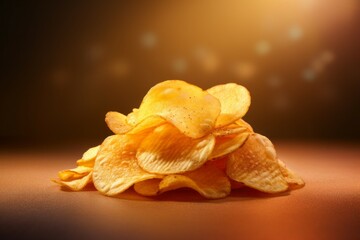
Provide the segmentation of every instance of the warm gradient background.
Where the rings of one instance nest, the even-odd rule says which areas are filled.
[[[360,231],[360,0],[250,0],[158,1],[32,1],[2,0],[0,4],[0,90],[0,239],[178,239],[297,239],[318,240],[359,239]],[[131,190],[114,198],[104,197],[91,186],[80,192],[66,191],[50,181],[60,170],[74,167],[76,161],[87,148],[98,145],[111,133],[104,122],[106,112],[113,110],[126,114],[139,105],[143,97],[152,85],[168,79],[182,79],[206,89],[216,84],[235,82],[246,86],[252,94],[252,105],[245,119],[259,132],[274,141],[279,157],[305,180],[306,186],[299,190],[273,195],[264,194],[245,188],[233,191],[228,198],[210,201],[191,191],[174,191],[155,198],[139,197]]]
[[[140,104],[142,98],[149,88],[158,82],[169,79],[182,79],[200,86],[205,89],[216,84],[235,82],[246,86],[252,93],[252,105],[245,119],[253,125],[256,131],[275,139],[316,140],[338,140],[359,141],[360,137],[360,47],[360,2],[355,0],[231,1],[132,1],[127,3],[119,1],[25,1],[1,1],[1,49],[0,140],[3,146],[38,144],[56,145],[87,141],[97,143],[110,133],[104,122],[105,112],[115,110],[126,114]]]

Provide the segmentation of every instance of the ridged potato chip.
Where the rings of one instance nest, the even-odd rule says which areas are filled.
[[[272,158],[277,159],[277,162],[280,168],[280,170],[286,181],[291,189],[295,189],[303,187],[305,183],[298,175],[288,168],[286,166],[278,157],[275,149],[272,143],[267,137],[260,135],[259,136],[263,142],[265,147],[266,147],[268,153],[271,157]]]
[[[92,182],[92,172],[89,172],[88,174],[76,179],[71,180],[67,181],[60,180],[56,179],[53,179],[52,181],[60,185],[68,188],[72,190],[73,191],[79,191],[83,189],[83,188],[87,186],[87,184]]]
[[[234,135],[228,135],[220,137],[216,137],[215,144],[214,148],[209,158],[212,159],[212,158],[216,158],[224,156],[234,151],[240,147],[246,140],[248,138],[249,134],[249,133],[245,131]]]
[[[153,178],[155,179],[150,179],[135,183],[134,186],[134,190],[139,194],[145,196],[155,196],[159,194],[159,185],[162,180],[163,179],[157,178]]]
[[[137,134],[162,124],[166,122],[164,119],[158,116],[150,116],[138,122],[134,125],[130,125],[127,120],[127,116],[117,112],[107,112],[105,120],[110,130],[114,133],[120,135],[128,133],[131,134]]]
[[[106,195],[111,196],[121,193],[133,185],[134,183],[148,179],[159,177],[157,174],[149,173],[140,168],[137,162],[135,155],[136,149],[142,137],[143,136],[115,135],[105,139],[101,146],[95,162],[93,173],[93,181],[97,190]]]
[[[171,175],[167,176],[160,182],[159,187],[159,191],[160,193],[181,188],[190,188],[196,191],[204,197],[206,198],[213,199],[223,198],[229,195],[231,190],[231,185],[229,180],[223,171],[220,170],[210,164],[206,164],[195,171],[187,172],[181,175]]]
[[[92,171],[93,169],[91,167],[79,166],[78,167],[71,169],[59,171],[58,175],[60,179],[53,179],[52,181],[60,185],[68,188],[74,191],[78,191],[84,188],[88,183],[92,182]]]
[[[184,172],[194,170],[204,164],[208,159],[213,149],[215,142],[215,137],[210,134],[204,137],[196,139],[191,138],[184,135],[175,127],[171,124],[167,123],[156,128],[143,139],[137,151],[138,164],[145,170],[152,173],[165,174],[171,174]]]
[[[219,100],[200,88],[198,87],[179,80],[169,80],[158,84],[151,88],[144,98],[139,109],[136,113],[136,121],[138,122],[154,115],[160,116],[172,124],[180,130],[180,132],[191,138],[200,138],[210,133],[215,125],[215,122],[220,112],[220,104]]]
[[[70,169],[59,171],[58,175],[61,181],[68,181],[78,179],[89,174],[92,170],[92,168],[90,167],[82,166],[78,166],[78,167],[71,169]]]
[[[105,117],[105,121],[107,125],[112,132],[116,134],[123,134],[129,132],[134,127],[127,123],[127,116],[124,115],[118,112],[112,111],[111,111],[107,113]]]
[[[217,118],[215,127],[217,128],[225,126],[232,123],[241,118],[246,114],[249,108],[251,101],[250,93],[246,88],[240,85],[233,83],[227,83],[229,84],[218,85],[211,88],[206,91],[215,97],[220,100],[221,106],[221,112],[218,118]]]
[[[80,166],[90,167],[93,168],[96,156],[100,148],[100,144],[99,146],[93,147],[89,149],[83,154],[82,158],[77,161],[77,165]]]
[[[290,169],[286,167],[286,166],[282,161],[278,159],[278,164],[279,162],[280,169],[288,184],[291,190],[292,189],[297,189],[302,187],[305,185],[305,181],[304,183],[303,179]]]
[[[264,137],[258,134],[251,134],[242,147],[230,154],[227,162],[226,171],[227,175],[233,180],[244,183],[247,186],[263,192],[272,193],[276,193],[285,191],[289,188],[287,182],[283,175],[277,160],[271,149],[269,150],[264,139]]]
[[[136,183],[134,186],[135,191],[140,194],[146,196],[155,196],[168,191],[175,190],[181,188],[190,188],[196,191],[204,197],[206,198],[213,199],[223,198],[230,194],[231,188],[230,182],[225,173],[209,163],[193,171],[188,172],[181,174],[170,175],[166,176],[162,179],[154,179],[148,180],[141,182]]]

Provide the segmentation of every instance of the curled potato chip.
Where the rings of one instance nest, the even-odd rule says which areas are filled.
[[[172,124],[181,131],[180,132],[191,138],[200,138],[208,134],[213,129],[216,120],[220,112],[220,104],[219,100],[200,88],[198,87],[179,80],[169,80],[158,84],[151,88],[144,98],[134,118],[136,119],[137,123],[151,116],[155,115],[160,116]]]
[[[89,167],[93,168],[96,156],[100,148],[100,144],[99,146],[93,147],[89,149],[83,154],[82,158],[77,161],[77,165],[80,166]]]
[[[124,191],[134,184],[134,183],[148,179],[160,177],[156,174],[146,172],[139,167],[136,160],[135,152],[142,136],[131,135],[133,136],[125,135],[114,135],[105,139],[101,146],[95,162],[93,174],[93,181],[97,190],[106,195],[111,196],[115,195]]]
[[[159,191],[160,193],[181,188],[189,188],[193,189],[206,198],[213,199],[223,198],[230,194],[231,188],[230,182],[225,173],[214,166],[210,164],[206,164],[198,169],[194,171],[187,172],[181,175],[171,175],[167,176],[160,182],[159,187]]]
[[[68,188],[74,191],[78,191],[84,188],[88,183],[92,182],[92,171],[93,169],[91,167],[79,166],[78,167],[71,169],[60,171],[58,174],[60,180],[56,179],[51,180],[60,185]]]
[[[134,186],[134,190],[141,195],[146,196],[155,196],[159,194],[159,185],[162,179],[156,178],[152,179],[150,179],[135,183]]]
[[[212,151],[214,146],[215,140],[214,136],[210,134],[204,137],[196,139],[191,138],[184,135],[175,127],[171,124],[167,123],[156,128],[143,139],[137,151],[138,164],[145,170],[149,172],[161,174],[171,174],[184,172],[194,170],[202,165],[206,162]]]
[[[244,127],[247,128],[249,132],[253,133],[254,132],[252,126],[244,120],[242,119],[240,119],[238,120],[234,123],[240,127]]]
[[[193,171],[187,172],[182,174],[170,175],[166,176],[162,179],[151,179],[136,183],[134,186],[135,191],[140,194],[146,196],[155,196],[168,191],[175,190],[181,188],[190,188],[196,191],[204,197],[211,199],[223,198],[230,194],[231,189],[231,185],[229,180],[223,171],[220,170],[211,163],[209,163]]]
[[[218,85],[211,88],[206,91],[208,92],[219,100],[221,104],[221,112],[218,118],[217,118],[215,127],[218,128],[230,124],[243,117],[247,112],[251,102],[250,92],[244,87],[240,85],[233,83],[227,83],[229,84]]]
[[[53,179],[52,181],[60,185],[68,188],[74,191],[79,191],[83,189],[88,183],[92,182],[92,172],[87,173],[89,174],[83,176],[79,178],[73,179],[68,181]]]
[[[68,181],[78,179],[83,177],[89,174],[92,170],[92,168],[90,167],[82,166],[78,166],[78,167],[71,169],[59,171],[58,175],[59,177],[62,181]]]
[[[269,149],[263,136],[256,134],[251,134],[242,147],[230,154],[227,162],[226,171],[227,175],[233,180],[244,183],[247,186],[268,193],[274,193],[286,191],[288,188],[287,180],[284,178],[277,160],[273,153],[273,151]]]
[[[129,132],[134,127],[127,123],[127,117],[124,115],[118,112],[111,111],[106,114],[105,121],[111,131],[116,134],[123,134]]]
[[[300,176],[299,176],[294,172],[288,168],[286,166],[279,158],[278,160],[278,164],[279,162],[280,169],[288,184],[291,190],[292,189],[297,189],[302,187],[306,184],[305,183]]]
[[[212,159],[212,158],[216,158],[224,156],[234,151],[240,147],[246,140],[248,138],[249,134],[248,132],[243,132],[235,135],[231,135],[220,137],[216,137],[215,145],[213,150],[209,158]]]
[[[120,113],[116,112],[107,112],[105,120],[108,126],[113,133],[120,135],[128,133],[131,134],[136,134],[141,133],[152,128],[162,124],[166,122],[164,119],[158,116],[150,116],[138,122],[134,125],[130,125],[128,122],[128,117]]]
[[[272,143],[267,137],[260,135],[259,136],[263,141],[265,148],[266,146],[267,152],[271,158],[277,159],[277,162],[280,168],[280,170],[286,181],[291,189],[297,189],[302,187],[306,184],[305,183],[297,174],[288,168],[286,166],[280,159],[278,159],[275,149]]]

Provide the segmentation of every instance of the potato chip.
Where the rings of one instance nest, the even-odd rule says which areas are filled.
[[[134,127],[127,123],[127,117],[124,115],[118,112],[111,111],[106,114],[105,121],[112,132],[116,134],[123,134],[129,132]]]
[[[242,119],[240,119],[238,120],[234,123],[240,127],[244,127],[247,128],[249,132],[253,133],[254,131],[251,125],[244,120]]]
[[[230,194],[231,188],[230,182],[224,172],[218,169],[210,164],[206,164],[198,169],[194,171],[184,173],[180,175],[168,175],[160,182],[159,187],[159,191],[160,193],[181,188],[189,188],[193,189],[206,198],[213,199],[223,198]]]
[[[291,189],[295,189],[303,187],[305,183],[298,175],[288,168],[286,166],[278,157],[276,153],[276,151],[272,143],[267,137],[259,135],[263,142],[266,147],[267,151],[271,158],[277,159],[278,164],[280,168],[280,170],[286,181]]]
[[[79,178],[68,181],[66,181],[54,179],[52,181],[60,185],[68,188],[71,190],[75,191],[79,191],[83,189],[88,183],[92,182],[92,172],[89,172],[88,174]]]
[[[159,185],[162,179],[155,178],[153,179],[149,179],[144,181],[138,182],[134,184],[134,190],[141,195],[146,196],[155,196],[159,194]]]
[[[165,119],[162,118],[158,116],[150,116],[138,122],[134,125],[130,125],[127,120],[126,116],[120,113],[116,112],[108,112],[106,115],[105,121],[112,132],[119,135],[128,133],[131,134],[138,134],[157,126],[162,124],[166,122]]]
[[[93,174],[93,181],[97,190],[106,195],[111,196],[115,195],[124,191],[133,185],[134,183],[148,179],[160,177],[156,174],[146,172],[139,167],[136,160],[135,152],[142,136],[131,135],[133,136],[125,135],[115,135],[107,138],[105,140],[101,146],[95,162]]]
[[[58,175],[59,177],[62,181],[68,181],[78,179],[83,177],[89,174],[92,170],[92,168],[90,167],[82,166],[78,166],[78,167],[71,169],[59,171]]]
[[[286,166],[282,161],[278,159],[278,162],[280,166],[280,169],[288,184],[291,190],[292,189],[297,189],[302,187],[306,184],[305,183],[300,176],[299,176],[294,172],[288,168]]]
[[[216,137],[215,144],[214,148],[209,158],[211,159],[221,157],[226,155],[234,151],[240,147],[246,140],[248,138],[249,134],[248,132],[243,132],[235,135],[231,135],[220,137]]]
[[[142,141],[137,151],[138,164],[145,170],[152,173],[165,174],[171,174],[184,172],[194,170],[202,165],[206,162],[212,151],[215,143],[215,137],[210,134],[204,137],[196,139],[191,138],[184,135],[175,127],[171,124],[167,123],[155,128],[155,130],[147,135]]]
[[[218,169],[210,163],[203,166],[196,170],[188,172],[182,174],[170,175],[167,176],[162,179],[152,179],[139,182],[134,185],[134,188],[136,192],[144,196],[155,196],[162,193],[169,191],[174,190],[181,188],[190,188],[196,191],[204,197],[211,199],[223,198],[230,194],[231,189],[231,185],[229,180],[223,171]]]
[[[136,115],[137,123],[152,115],[160,116],[172,124],[180,130],[180,132],[191,138],[200,138],[208,134],[213,129],[216,120],[220,112],[220,104],[219,100],[200,88],[198,87],[179,80],[169,80],[158,84],[151,88],[144,98]]]
[[[96,156],[100,148],[100,144],[99,146],[94,147],[87,150],[83,155],[81,159],[77,161],[77,165],[80,166],[89,167],[93,168]]]
[[[226,171],[227,175],[233,180],[244,183],[247,186],[259,190],[263,192],[272,193],[282,192],[288,190],[288,185],[285,178],[283,176],[280,167],[276,158],[274,158],[274,154],[268,149],[264,140],[264,137],[258,134],[251,134],[242,147],[230,154],[227,162]]]
[[[215,129],[212,133],[215,136],[223,137],[224,136],[233,135],[241,133],[248,131],[249,131],[247,127],[243,126],[239,126],[238,124],[231,124],[224,127]]]
[[[251,102],[250,92],[244,87],[240,85],[233,83],[227,83],[229,84],[218,85],[211,88],[206,91],[215,97],[220,100],[221,106],[221,112],[218,118],[217,118],[215,127],[217,128],[222,127],[234,122],[239,119],[243,117],[247,112]]]

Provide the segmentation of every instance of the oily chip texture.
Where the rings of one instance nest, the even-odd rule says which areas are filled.
[[[169,80],[157,84],[148,91],[139,107],[134,109],[127,115],[114,111],[108,112],[105,117],[106,124],[115,135],[107,137],[101,145],[88,149],[77,162],[77,168],[67,169],[59,172],[58,179],[53,181],[62,186],[75,191],[79,191],[92,182],[96,189],[104,195],[113,196],[123,192],[133,185],[136,193],[146,196],[157,196],[165,192],[183,188],[193,189],[206,198],[211,199],[223,198],[229,195],[230,191],[247,187],[253,188],[266,193],[277,193],[302,187],[305,183],[298,175],[287,167],[278,157],[274,147],[269,139],[255,132],[249,123],[245,122],[242,118],[247,112],[251,102],[251,98],[247,89],[235,83],[224,84],[215,86],[205,91],[198,87],[180,80]]]
[[[62,186],[74,191],[78,191],[83,189],[88,183],[92,182],[92,167],[79,166],[78,167],[71,169],[61,171],[58,173],[59,179],[53,179],[54,182]]]
[[[204,164],[208,159],[213,149],[215,142],[214,136],[210,134],[204,137],[195,139],[186,136],[180,133],[178,129],[171,124],[165,124],[158,127],[152,132],[147,135],[142,141],[137,151],[136,157],[139,164],[143,169],[151,173],[166,174],[182,173],[183,172],[194,170]]]
[[[227,155],[232,152],[239,148],[246,140],[248,137],[250,133],[246,131],[232,135],[228,135],[220,137],[216,137],[215,145],[213,150],[210,156],[210,159],[217,158]]]
[[[281,171],[278,161],[271,150],[267,149],[263,136],[256,134],[251,134],[242,147],[229,155],[226,168],[227,175],[233,180],[244,183],[246,186],[268,193],[276,193],[286,191],[288,188],[288,184]]]
[[[207,90],[208,92],[219,100],[221,104],[221,112],[219,116],[216,121],[216,128],[228,125],[243,117],[247,112],[251,103],[251,99],[249,91],[244,87],[240,85],[233,83],[227,83],[229,84],[218,85],[211,88]]]
[[[93,147],[89,149],[83,154],[82,158],[77,161],[77,165],[80,166],[88,167],[93,168],[97,154],[100,148],[100,144],[99,146]]]
[[[97,190],[106,195],[111,196],[121,193],[130,187],[135,183],[144,180],[158,177],[157,174],[147,172],[140,168],[137,162],[135,155],[136,148],[138,144],[140,136],[115,135],[107,138],[101,146],[95,164],[93,172],[93,181]]]
[[[170,80],[158,84],[151,88],[144,98],[136,115],[136,121],[138,122],[150,116],[156,115],[160,116],[180,130],[180,132],[189,137],[194,138],[200,138],[210,133],[215,125],[215,122],[220,112],[220,103],[218,99],[205,91],[198,87],[179,80]]]
[[[215,167],[210,164],[206,164],[195,171],[187,172],[181,175],[171,175],[167,176],[160,182],[159,186],[159,190],[162,194],[164,192],[181,188],[190,188],[196,191],[201,195],[206,198],[212,199],[223,198],[229,195],[231,190],[231,185],[229,180],[224,172]]]
[[[214,166],[210,163],[211,164],[206,164],[199,169],[181,174],[168,175],[161,179],[154,179],[148,180],[141,182],[135,184],[134,188],[136,192],[142,195],[147,196],[155,196],[168,191],[175,190],[181,188],[190,188],[196,191],[204,197],[210,199],[223,198],[230,194],[231,188],[230,182],[225,173]]]

